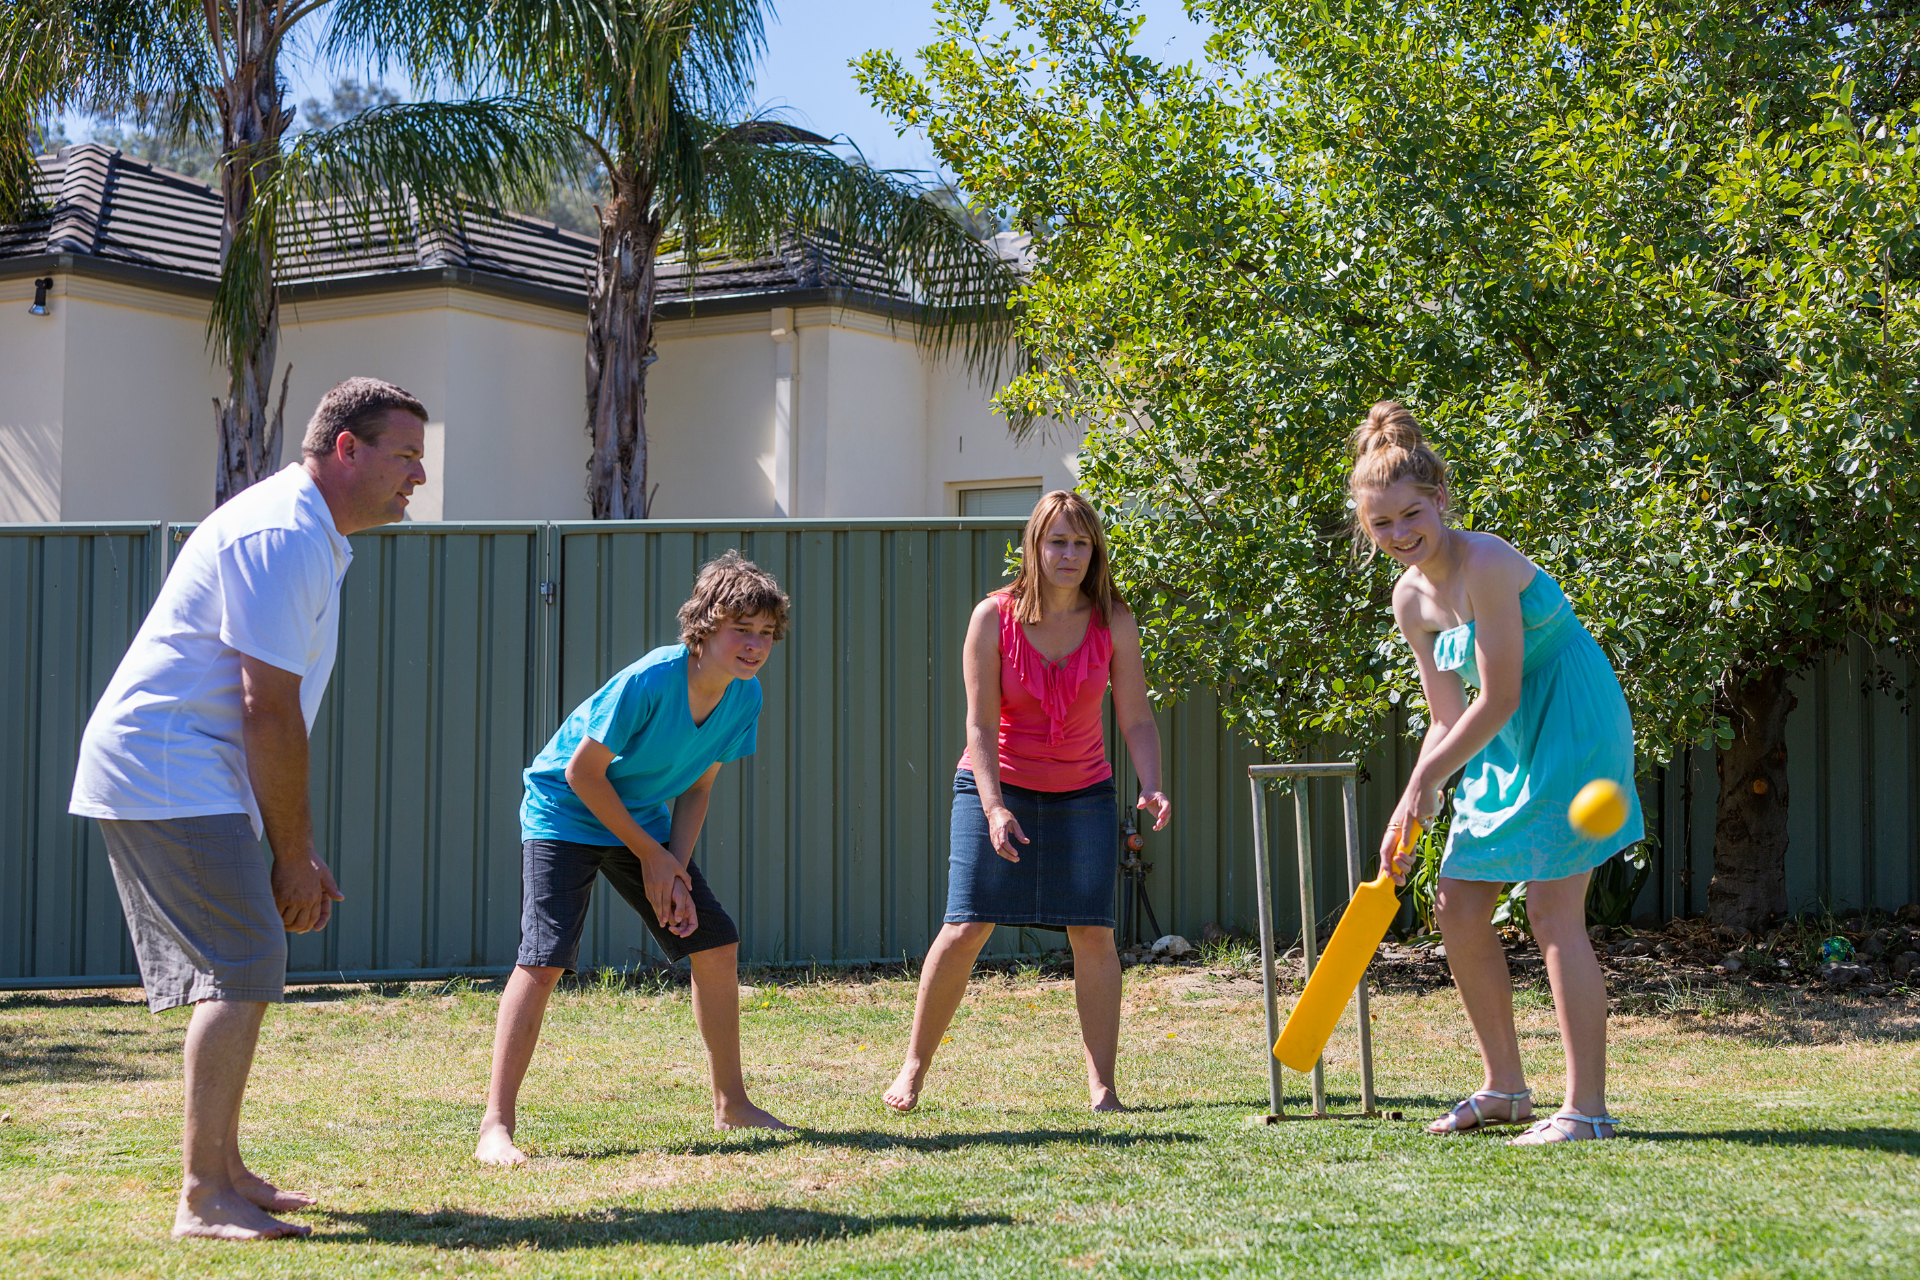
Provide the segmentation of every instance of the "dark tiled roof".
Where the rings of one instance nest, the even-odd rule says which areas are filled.
[[[157,270],[207,284],[217,278],[222,204],[214,188],[96,144],[81,144],[39,159],[38,216],[20,224],[0,224],[0,261],[66,253]],[[285,236],[280,261],[282,283],[292,285],[362,279],[429,268],[455,268],[583,297],[597,249],[596,240],[528,216],[476,209],[467,213],[460,228],[398,235],[383,219],[368,225],[314,218]],[[824,235],[793,235],[774,254],[755,260],[704,260],[691,290],[685,263],[672,255],[658,263],[659,302],[668,303],[835,289],[906,301],[906,292],[889,280],[878,257],[861,246],[845,246]]]

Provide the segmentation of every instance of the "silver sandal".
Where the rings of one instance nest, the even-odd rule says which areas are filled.
[[[1513,1117],[1520,1102],[1531,1098],[1531,1088],[1511,1093],[1483,1089],[1456,1103],[1442,1119],[1454,1120],[1453,1127],[1437,1130],[1428,1127],[1427,1132],[1436,1137],[1468,1132],[1481,1128],[1527,1124],[1532,1120],[1532,1112],[1523,1117]],[[1506,1101],[1509,1106],[1509,1118],[1491,1118],[1483,1115],[1476,1100],[1482,1096]],[[1458,1113],[1463,1105],[1471,1110],[1475,1123],[1471,1125],[1459,1124]]]
[[[1618,1121],[1607,1115],[1589,1116],[1563,1109],[1557,1113],[1530,1126],[1525,1133],[1509,1141],[1509,1145],[1546,1145],[1563,1142],[1597,1140],[1610,1140],[1617,1136]],[[1571,1129],[1574,1122],[1588,1125],[1591,1131],[1588,1137],[1580,1137]],[[1525,1142],[1521,1140],[1534,1134],[1550,1134],[1555,1136],[1542,1138],[1536,1142]],[[1600,1132],[1603,1125],[1608,1132]]]

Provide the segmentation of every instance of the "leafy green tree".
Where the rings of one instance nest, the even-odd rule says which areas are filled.
[[[868,264],[881,283],[911,292],[923,306],[915,317],[918,339],[936,351],[958,348],[976,371],[991,377],[1009,352],[1014,269],[927,192],[894,174],[841,158],[824,139],[777,121],[746,116],[753,64],[764,47],[765,0],[502,0],[478,6],[462,0],[430,0],[426,8],[382,9],[367,3],[338,19],[331,48],[341,56],[395,57],[422,81],[443,79],[471,90],[501,89],[543,98],[573,122],[608,185],[596,224],[601,250],[588,290],[587,415],[592,448],[587,489],[598,518],[643,518],[651,496],[644,415],[646,369],[653,360],[658,255],[677,248],[694,268],[713,253],[763,255],[784,235],[813,232]]]
[[[323,6],[320,0],[12,0],[0,14],[0,219],[17,219],[35,196],[30,123],[51,113],[79,110],[97,118],[124,119],[177,147],[197,137],[216,138],[215,182],[223,199],[222,272],[208,332],[229,365],[229,392],[220,406],[216,504],[271,472],[278,463],[286,388],[269,403],[279,335],[275,267],[284,242],[299,247],[300,228],[289,215],[305,202],[309,215],[369,228],[377,217],[402,236],[420,219],[443,226],[458,221],[468,199],[491,205],[544,189],[570,130],[547,110],[517,99],[382,105],[330,126],[288,136],[295,117],[278,67],[286,45]],[[369,10],[396,13],[408,7],[397,0],[331,0],[331,21],[364,24]]]
[[[1035,366],[1001,394],[1020,409],[1090,426],[1082,480],[1116,518],[1115,560],[1146,619],[1151,662],[1168,685],[1213,684],[1242,728],[1276,752],[1381,733],[1397,703],[1421,729],[1417,679],[1387,610],[1392,565],[1348,556],[1345,437],[1372,400],[1391,395],[1412,403],[1456,466],[1459,519],[1508,537],[1558,578],[1621,672],[1645,759],[1666,762],[1682,744],[1712,741],[1720,770],[1711,914],[1746,929],[1785,909],[1788,677],[1850,639],[1911,650],[1920,635],[1920,295],[1920,174],[1912,109],[1920,88],[1914,8],[1677,0],[1655,6],[1378,0],[1281,6],[1226,0],[1192,5],[1216,26],[1206,65],[1159,65],[1130,48],[1136,23],[1125,0],[945,0],[943,26],[917,71],[882,53],[860,63],[868,92],[902,124],[919,124],[965,188],[1034,233],[1034,272],[1022,291],[1021,333]]]

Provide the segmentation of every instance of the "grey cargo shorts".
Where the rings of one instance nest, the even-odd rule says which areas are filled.
[[[202,1001],[282,1002],[288,950],[284,925],[272,897],[269,868],[246,814],[231,814],[169,819],[99,821],[151,1010],[155,1012]]]

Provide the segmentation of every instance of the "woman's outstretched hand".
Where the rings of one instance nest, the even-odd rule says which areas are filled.
[[[1135,808],[1149,812],[1153,817],[1152,830],[1157,831],[1162,830],[1170,820],[1171,804],[1169,799],[1162,790],[1142,791]]]
[[[995,852],[1010,862],[1020,862],[1018,851],[1014,846],[1015,839],[1022,844],[1030,843],[1011,811],[1003,806],[987,811],[991,843]]]

